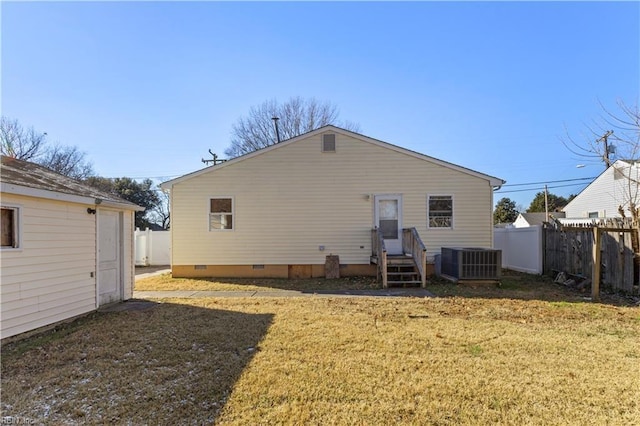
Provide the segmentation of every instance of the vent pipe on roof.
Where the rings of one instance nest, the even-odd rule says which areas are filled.
[[[280,136],[279,132],[278,123],[279,117],[272,117],[272,119],[274,122],[275,127],[276,137],[277,138],[276,143],[280,143]]]

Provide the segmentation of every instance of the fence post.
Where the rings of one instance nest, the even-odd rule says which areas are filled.
[[[600,285],[601,261],[601,229],[597,225],[593,227],[593,235],[594,239],[593,246],[593,255],[592,278],[592,293],[591,297],[592,301],[600,301],[600,293],[599,289]]]
[[[147,240],[147,248],[146,246],[147,251],[146,255],[147,257],[147,264],[152,266],[153,262],[153,245],[154,247],[152,231],[147,226],[146,230]]]

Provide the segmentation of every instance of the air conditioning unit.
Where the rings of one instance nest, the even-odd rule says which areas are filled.
[[[501,250],[481,248],[475,248],[443,247],[441,250],[441,271],[442,275],[452,278],[456,281],[461,280],[499,280],[501,276]]]

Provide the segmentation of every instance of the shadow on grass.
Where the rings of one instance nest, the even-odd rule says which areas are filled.
[[[214,422],[233,389],[235,383],[256,353],[273,320],[273,314],[250,314],[182,304],[161,303],[150,309],[95,313],[42,335],[6,345],[2,349],[2,416],[48,424],[126,422],[135,424],[192,423],[205,424]]]
[[[585,303],[591,303],[591,293],[587,290],[582,292],[570,287],[555,283],[551,278],[543,275],[534,275],[507,270],[503,270],[500,284],[484,283],[475,285],[473,282],[456,284],[433,276],[426,288],[439,297],[455,297],[499,299],[534,300],[556,302]],[[620,306],[629,306],[636,304],[636,298],[608,293],[605,288],[601,293],[601,299],[599,303]]]

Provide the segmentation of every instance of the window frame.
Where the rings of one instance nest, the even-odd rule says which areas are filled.
[[[22,222],[23,224],[22,215],[22,206],[14,204],[4,204],[4,203],[0,205],[0,209],[5,209],[13,211],[13,246],[0,246],[0,250],[5,251],[18,251],[22,250],[23,243],[22,240]]]
[[[426,205],[427,209],[426,220],[427,229],[437,229],[439,230],[454,229],[455,205],[455,200],[453,194],[427,194]],[[432,197],[450,197],[451,204],[450,226],[431,226],[430,214],[431,213],[430,202]]]
[[[232,232],[236,229],[235,210],[235,200],[233,196],[211,196],[207,197],[208,224],[208,228],[209,232]],[[211,212],[211,200],[220,200],[225,199],[231,200],[231,213],[223,212]],[[221,215],[231,215],[231,228],[222,228],[218,229],[212,227],[212,215],[216,215]]]

